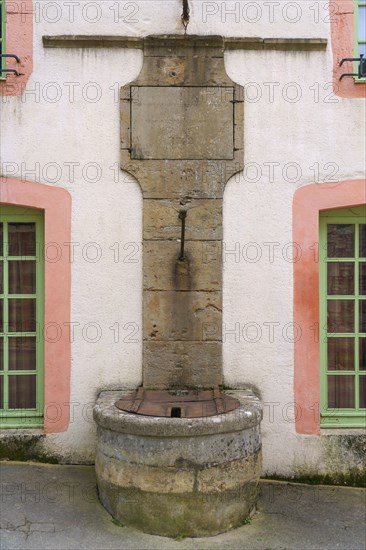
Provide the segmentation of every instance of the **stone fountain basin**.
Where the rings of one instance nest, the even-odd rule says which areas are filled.
[[[262,417],[262,408],[259,400],[250,390],[226,392],[241,401],[239,408],[229,413],[199,418],[180,418],[145,416],[119,410],[115,405],[116,401],[131,392],[111,391],[102,391],[94,408],[94,418],[98,426],[96,464],[96,474],[100,500],[111,515],[124,525],[130,525],[148,533],[174,537],[181,536],[211,536],[241,525],[246,517],[254,510],[257,499],[257,486],[261,471],[261,447],[260,424]]]

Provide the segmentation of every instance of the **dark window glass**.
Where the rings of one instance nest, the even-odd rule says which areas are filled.
[[[366,338],[364,337],[360,337],[359,342],[359,369],[362,370],[366,370]]]
[[[328,332],[332,333],[353,332],[354,330],[354,300],[328,300]]]
[[[360,376],[359,381],[359,396],[360,408],[366,408],[366,376]]]
[[[3,384],[4,377],[2,376],[0,376],[0,409],[3,409],[4,407],[4,398],[3,394],[4,390],[4,382]]]
[[[3,306],[4,300],[2,299],[0,299],[0,332],[3,332]]]
[[[36,253],[36,236],[35,223],[8,223],[8,232],[9,248],[8,252],[9,256],[34,256]]]
[[[354,370],[354,361],[355,357],[354,352],[354,338],[347,337],[345,338],[328,338],[327,347],[328,345],[328,370]]]
[[[19,376],[9,376],[9,409],[19,409],[36,408],[36,375],[21,375]]]
[[[3,261],[0,261],[0,294],[3,294],[4,290],[3,279]]]
[[[9,343],[9,370],[36,370],[36,337],[10,337],[8,341]]]
[[[359,305],[359,318],[360,332],[365,333],[366,333],[366,300],[360,300]]]
[[[362,295],[366,295],[366,262],[360,262],[359,265],[359,294]]]
[[[328,378],[328,408],[355,408],[355,400],[354,396],[355,392],[355,381],[354,376],[348,375],[341,376],[337,376],[330,375]]]
[[[9,332],[36,332],[36,299],[9,299]]]
[[[36,291],[36,261],[20,261],[9,261],[9,294],[34,294]]]
[[[366,257],[366,224],[361,224],[360,226],[359,251],[359,256],[362,257]]]
[[[331,258],[343,258],[348,257],[353,258],[355,254],[355,225],[351,224],[329,224],[327,227],[327,255]]]
[[[327,287],[328,295],[354,295],[354,262],[329,262],[327,266],[328,267],[327,278]]]
[[[4,224],[0,223],[0,256],[3,256],[3,225]],[[1,24],[0,26],[1,28]]]
[[[2,336],[0,339],[0,371],[3,371],[4,367],[4,340]]]

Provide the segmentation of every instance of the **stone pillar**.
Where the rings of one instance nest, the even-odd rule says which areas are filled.
[[[243,89],[232,81],[225,72],[223,39],[219,37],[172,36],[144,38],[144,64],[139,77],[132,83],[121,88],[121,167],[137,178],[142,190],[144,211],[143,220],[143,386],[150,389],[183,388],[208,388],[222,383],[222,265],[221,254],[222,232],[222,199],[226,181],[243,167]],[[181,222],[178,215],[183,205],[187,209],[185,254],[184,259],[179,259],[180,249]]]

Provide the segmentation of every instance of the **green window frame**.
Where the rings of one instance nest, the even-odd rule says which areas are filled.
[[[366,59],[366,0],[355,0],[354,15],[354,57],[356,58],[360,57],[360,54],[364,54],[364,58]],[[358,71],[358,62],[355,62],[355,68],[354,72],[357,73]],[[360,79],[362,82],[366,80],[365,78]]]
[[[14,206],[0,205],[0,311],[2,319],[0,323],[0,428],[34,428],[43,426],[44,394],[44,344],[43,337],[44,315],[44,218],[42,210]]]
[[[0,53],[5,55],[6,51],[6,11],[5,0],[0,0]],[[6,68],[6,58],[0,58],[0,69],[2,70]],[[0,79],[5,79],[6,73],[0,72]]]
[[[321,428],[335,427],[351,428],[366,427],[366,206],[354,208],[331,210],[321,213],[320,220],[319,272],[320,276],[320,368]]]

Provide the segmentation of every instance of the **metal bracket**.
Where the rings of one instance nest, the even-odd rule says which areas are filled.
[[[0,69],[0,74],[3,73],[12,73],[16,75],[16,76],[20,76],[24,74],[25,73],[19,73],[17,70],[13,69]],[[3,58],[12,58],[16,60],[18,64],[19,62],[20,64],[20,59],[17,55],[13,54],[0,54],[0,59]]]
[[[20,59],[17,55],[13,54],[0,54],[0,58],[12,58],[16,59],[17,62],[20,63]]]
[[[360,58],[343,58],[338,66],[342,66],[344,62],[359,61],[358,69],[358,73],[344,73],[340,76],[339,80],[341,80],[345,77],[351,76],[355,76],[359,78],[359,79],[364,78],[366,78],[366,59],[364,59],[364,54],[360,54]]]

